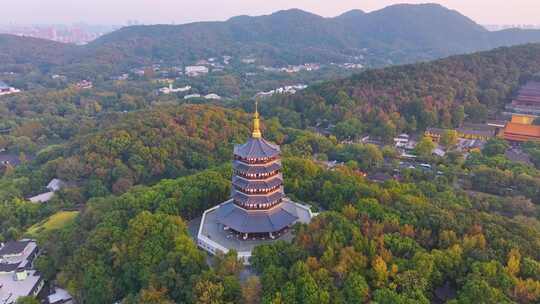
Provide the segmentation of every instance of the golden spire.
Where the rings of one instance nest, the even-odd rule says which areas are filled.
[[[262,136],[262,134],[260,130],[260,123],[258,109],[258,100],[256,100],[255,103],[255,111],[253,121],[253,128],[252,137],[255,138],[261,138]]]

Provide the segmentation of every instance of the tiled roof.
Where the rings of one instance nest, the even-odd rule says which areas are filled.
[[[217,210],[217,221],[224,225],[229,227],[238,232],[243,233],[261,233],[276,232],[281,230],[286,227],[291,225],[298,220],[298,216],[296,213],[296,207],[288,205],[293,203],[287,201],[269,210],[265,210],[249,211],[242,208],[231,202],[226,203],[220,206]]]
[[[277,175],[265,180],[250,180],[237,176],[233,176],[232,184],[239,187],[243,189],[260,189],[267,188],[265,189],[277,187],[283,183],[283,179],[281,174]]]
[[[243,204],[264,204],[273,203],[280,199],[284,197],[284,194],[282,189],[268,195],[248,195],[239,191],[232,189],[232,196],[234,200]]]
[[[267,174],[281,169],[281,161],[278,160],[273,162],[269,164],[260,165],[254,164],[247,164],[243,162],[236,160],[234,161],[233,162],[233,169],[243,172],[246,174],[262,174],[266,173]]]
[[[0,248],[0,257],[5,255],[9,255],[22,254],[27,246],[32,241],[28,240],[24,241],[12,241],[5,243],[3,247]]]
[[[241,145],[236,145],[234,148],[234,154],[243,158],[268,158],[278,156],[280,153],[280,148],[276,145],[269,142],[262,138],[250,138],[245,144]]]
[[[506,127],[504,131],[504,138],[508,140],[520,141],[535,140],[540,140],[540,126],[521,124],[509,122]]]

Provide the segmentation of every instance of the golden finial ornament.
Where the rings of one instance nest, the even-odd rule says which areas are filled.
[[[260,123],[258,109],[258,100],[256,100],[255,103],[255,111],[253,121],[253,128],[252,137],[255,138],[261,138],[262,136],[262,134],[260,130]]]

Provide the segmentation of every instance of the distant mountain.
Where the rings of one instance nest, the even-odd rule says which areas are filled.
[[[490,32],[458,12],[435,4],[423,4],[419,5],[399,4],[369,13],[354,10],[333,18],[326,18],[297,9],[279,11],[270,15],[253,17],[247,16],[238,16],[223,22],[200,22],[181,25],[159,25],[126,27],[102,37],[84,47],[69,47],[57,44],[55,51],[50,51],[52,64],[62,60],[80,64],[114,64],[118,66],[131,66],[163,61],[174,63],[191,63],[195,60],[219,55],[255,56],[260,64],[281,65],[311,62],[345,62],[358,60],[371,66],[377,66],[434,59],[454,54],[465,53],[530,42],[540,42],[540,30],[510,30]],[[0,57],[0,64],[14,61],[12,56],[17,56],[10,51],[11,55]],[[5,47],[5,43],[0,42],[0,54]],[[9,48],[16,49],[22,44],[16,43]],[[58,58],[57,53],[68,52]],[[34,58],[29,56],[28,61],[33,62]]]

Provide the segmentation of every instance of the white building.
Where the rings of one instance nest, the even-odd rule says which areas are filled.
[[[208,94],[204,96],[205,99],[214,100],[221,100],[221,96],[218,95],[214,93],[210,93],[212,94]]]
[[[199,94],[192,94],[184,96],[184,99],[188,100],[187,99],[197,98],[201,98],[201,95]]]
[[[43,287],[44,283],[40,276],[33,268],[33,263],[39,252],[36,241],[28,239],[22,239],[24,240],[8,242],[4,244],[0,244],[0,303],[5,304],[12,304],[16,302],[18,298],[28,296],[37,296]]]
[[[69,293],[69,292],[63,289],[59,288],[54,288],[54,289],[50,291],[52,292],[47,298],[49,304],[73,304],[74,302],[72,297]]]
[[[59,179],[55,178],[50,181],[46,187],[49,191],[47,192],[42,193],[32,197],[28,198],[28,200],[34,203],[43,203],[47,202],[52,199],[52,197],[55,195],[53,194],[62,188],[65,187],[66,183]]]
[[[20,90],[13,87],[8,86],[7,84],[2,81],[0,81],[0,96],[13,94],[21,92]]]
[[[93,88],[93,83],[90,81],[86,80],[82,80],[75,84],[75,87],[79,89],[89,89]]]
[[[394,138],[395,147],[398,148],[405,148],[409,142],[410,137],[409,136],[409,135],[404,133]]]
[[[185,74],[190,77],[194,77],[202,75],[209,73],[209,69],[205,66],[200,65],[196,66],[186,66],[185,69]]]
[[[159,92],[163,94],[168,94],[182,92],[186,92],[190,90],[191,90],[192,87],[188,85],[188,86],[183,87],[179,88],[173,88],[173,85],[171,84],[170,83],[168,87],[164,87],[159,89]]]
[[[254,96],[257,97],[267,97],[271,96],[275,94],[295,94],[296,92],[304,89],[307,88],[307,85],[301,84],[296,84],[298,85],[294,85],[282,87],[266,92],[259,92]]]

